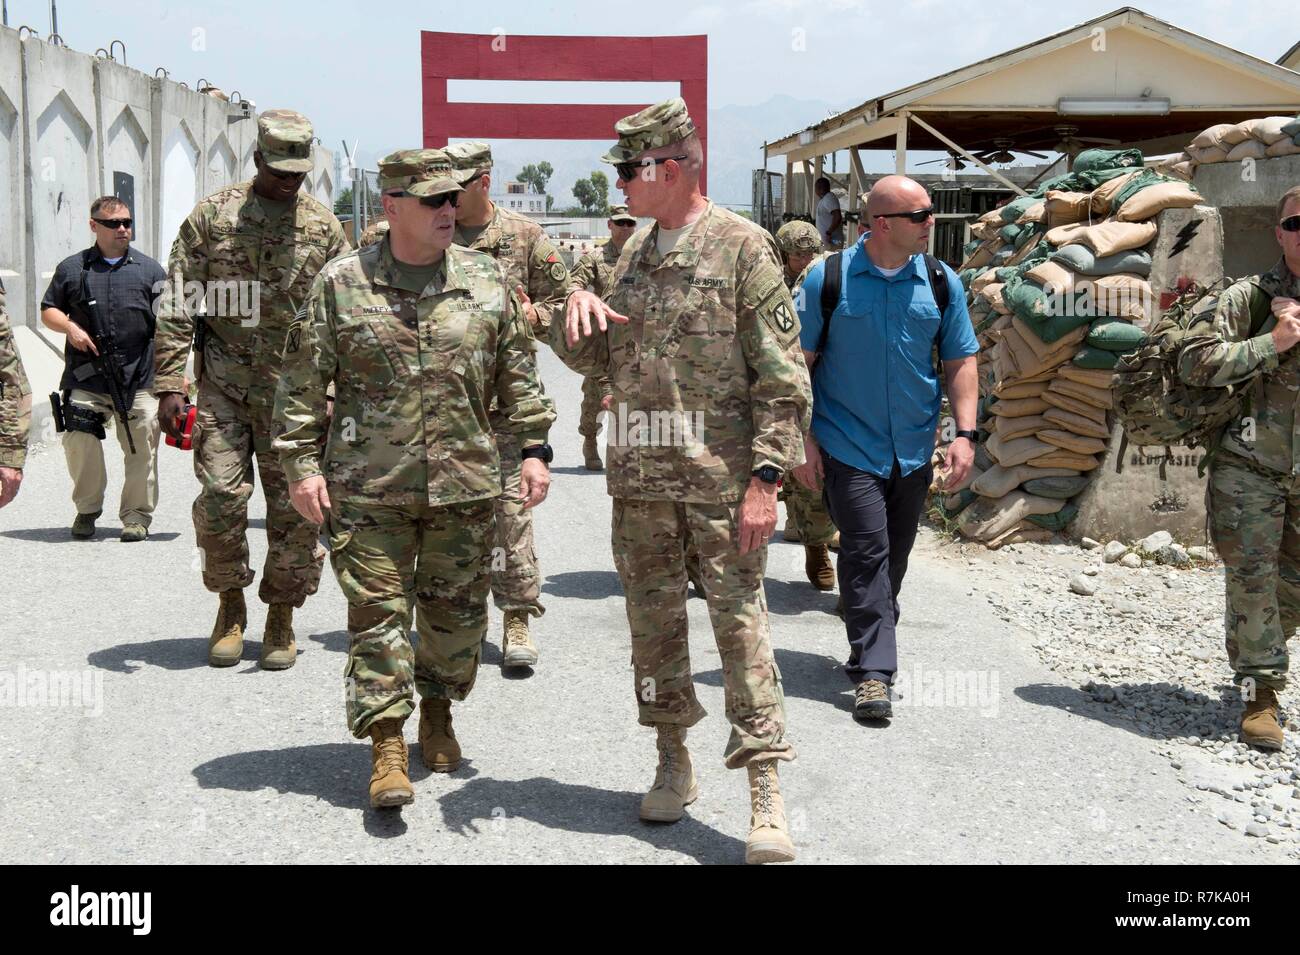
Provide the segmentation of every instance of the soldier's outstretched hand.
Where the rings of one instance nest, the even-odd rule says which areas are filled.
[[[536,329],[539,324],[539,316],[535,306],[532,303],[525,289],[522,285],[517,285],[515,290],[524,312],[525,317],[532,328]]]
[[[625,324],[630,320],[625,316],[616,312],[593,293],[583,290],[571,292],[566,303],[566,341],[570,347],[575,346],[581,338],[590,337],[593,333],[593,329],[603,332],[607,330],[607,320],[620,324]]]
[[[331,508],[325,480],[322,475],[314,475],[298,481],[290,481],[289,488],[292,504],[297,512],[305,519],[316,525],[324,524],[324,511]]]
[[[541,503],[547,497],[550,481],[549,470],[545,462],[537,458],[527,458],[522,462],[520,488],[520,500],[525,502],[524,509],[528,509]]]

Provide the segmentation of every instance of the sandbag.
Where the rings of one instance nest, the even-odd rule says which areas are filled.
[[[960,529],[964,535],[979,540],[987,540],[995,538],[1009,529],[1014,527],[1031,514],[1050,514],[1059,511],[1064,505],[1064,501],[1048,498],[1040,498],[1021,491],[1013,491],[999,499],[981,498],[964,513]]]
[[[1193,144],[1187,147],[1188,154],[1198,164],[1211,164],[1220,163],[1226,160],[1229,147],[1217,146],[1198,147]]]
[[[970,284],[970,291],[976,295],[982,293],[984,289],[997,281],[997,274],[996,270],[990,269],[985,269],[974,276]]]
[[[1059,451],[1056,447],[1029,436],[1004,441],[1001,435],[993,434],[987,445],[991,458],[998,464],[1008,468],[1024,463],[1034,457]]]
[[[1035,434],[1041,430],[1053,427],[1052,423],[1048,421],[1041,414],[1015,417],[1003,416],[994,416],[989,420],[997,423],[996,432],[1003,441],[1009,441],[1017,438]],[[1046,407],[1051,410],[1051,405]]]
[[[1251,119],[1238,124],[1241,128],[1247,129],[1251,137],[1263,143],[1267,146],[1285,138],[1290,138],[1284,131],[1284,127],[1294,119],[1292,117],[1277,116],[1263,118]]]
[[[1050,530],[1032,525],[1027,520],[1006,531],[991,541],[984,542],[987,549],[992,550],[997,550],[1004,546],[1019,543],[1041,543],[1050,541],[1055,534]]]
[[[974,454],[974,467],[982,471],[986,471],[997,463],[993,461],[992,457],[989,453],[985,444],[977,444]]]
[[[1076,434],[1068,430],[1054,429],[1046,429],[1038,433],[1038,439],[1070,452],[1080,454],[1096,454],[1106,450],[1107,443],[1103,440]]]
[[[1190,182],[1194,175],[1195,167],[1195,163],[1190,157],[1182,161],[1175,163],[1167,168],[1167,173],[1180,179],[1186,182]]]
[[[1231,147],[1227,154],[1226,161],[1231,162],[1239,162],[1245,159],[1252,159],[1256,160],[1264,158],[1267,154],[1267,144],[1254,139],[1247,139]]]
[[[1001,207],[999,211],[1001,221],[1005,224],[1015,223],[1032,205],[1039,201],[1035,196],[1019,196]]]
[[[1090,195],[1090,212],[1093,217],[1100,218],[1107,216],[1111,211],[1116,195],[1139,173],[1135,171],[1128,174],[1114,178],[1100,185]]]
[[[1014,246],[1023,231],[1026,227],[1012,223],[1005,226],[997,233],[1003,242]]]
[[[1084,341],[1088,331],[1086,325],[1073,329],[1052,342],[1046,342],[1037,337],[1035,330],[1017,316],[1012,316],[1012,327],[1023,337],[1040,361],[1046,363],[1058,359],[1063,360],[1073,354],[1074,346]]]
[[[1282,139],[1267,147],[1266,152],[1266,157],[1272,158],[1291,155],[1300,154],[1300,144],[1288,139]]]
[[[1300,137],[1300,115],[1289,120],[1282,128],[1283,134],[1292,138],[1293,140]]]
[[[1130,319],[1134,321],[1145,322],[1156,316],[1159,310],[1157,301],[1148,282],[1143,278],[1134,274],[1117,273],[1092,278],[1092,306],[1099,315]]]
[[[961,269],[985,267],[993,261],[995,247],[999,242],[995,239],[990,239],[981,243],[975,251],[969,254],[967,258],[961,265]]]
[[[1045,210],[1045,202],[1039,199],[1032,204],[1015,220],[1017,224],[1024,224],[1037,223],[1043,221]]]
[[[1033,467],[1052,468],[1067,468],[1082,471],[1092,470],[1099,466],[1099,460],[1092,456],[1072,453],[1055,447],[1053,452],[1030,460],[1028,464]]]
[[[1039,397],[1031,397],[1031,398],[1000,400],[993,404],[989,410],[995,415],[1002,417],[1022,417],[1040,414],[1050,406]]]
[[[945,495],[942,504],[945,516],[951,519],[962,513],[978,497],[968,488]]]
[[[1218,145],[1226,147],[1232,147],[1250,138],[1250,132],[1243,122],[1242,123],[1226,124],[1227,128],[1217,135]]]
[[[1058,373],[1060,377],[1080,382],[1098,388],[1111,388],[1113,375],[1109,369],[1093,369],[1070,364],[1062,366]]]
[[[1091,211],[1090,206],[1091,193],[1050,190],[1045,194],[1043,221],[1049,228],[1081,221],[1088,219]]]
[[[1222,123],[1211,126],[1200,133],[1191,141],[1190,146],[1199,149],[1203,149],[1211,147],[1219,147],[1224,145],[1224,136],[1230,134],[1236,136],[1239,131],[1235,124]],[[1241,138],[1234,138],[1229,145],[1241,142]]]
[[[1046,476],[1045,470],[1045,476],[1038,478],[1032,478],[1024,482],[1024,490],[1037,496],[1067,500],[1074,497],[1083,491],[1092,480],[1091,476],[1074,474],[1067,476]]]
[[[1103,424],[1106,422],[1106,409],[1091,404],[1073,396],[1049,389],[1042,394],[1042,399],[1052,406],[1081,415]],[[1058,381],[1066,381],[1058,377]]]
[[[1196,206],[1203,198],[1187,184],[1178,182],[1162,182],[1143,189],[1128,197],[1118,209],[1116,216],[1121,222],[1144,221],[1154,217],[1166,208],[1185,208]],[[1253,140],[1248,141],[1258,147],[1262,156],[1265,146]]]
[[[1023,241],[1019,248],[1007,261],[1007,266],[1016,266],[1031,261],[1035,258],[1035,252],[1041,246],[1041,242]],[[1033,233],[1027,233],[1022,239],[1026,240],[1033,237]]]
[[[1099,256],[1106,256],[1148,245],[1156,236],[1158,229],[1154,222],[1126,222],[1106,221],[1098,224],[1090,225],[1079,223],[1057,227],[1049,232],[1046,237],[1052,245],[1059,247],[1071,244],[1082,244],[1088,246]]]
[[[1078,511],[1076,505],[1069,504],[1053,514],[1042,514],[1030,515],[1027,520],[1048,530],[1055,531],[1061,531],[1073,521],[1077,515]]]
[[[1047,380],[1031,381],[1016,380],[1001,383],[995,388],[994,392],[999,399],[1007,399],[1030,398],[1039,396],[1047,387]]]
[[[1119,353],[1107,351],[1099,348],[1085,347],[1076,354],[1073,359],[1073,364],[1081,369],[1092,370],[1111,370],[1118,364],[1120,357]]]
[[[1144,332],[1129,322],[1122,319],[1102,319],[1092,324],[1086,340],[1089,346],[1120,353],[1130,351],[1140,346],[1146,337]]]
[[[1073,293],[1075,282],[1075,273],[1058,262],[1050,260],[1039,263],[1024,273],[1025,278],[1037,283],[1044,288],[1045,294],[1049,289],[1060,293],[1069,294]]]
[[[1082,436],[1103,439],[1109,438],[1109,430],[1105,425],[1080,415],[1055,407],[1050,407],[1040,416],[1044,421],[1058,429],[1066,430]],[[1007,419],[1021,421],[1026,419]]]
[[[1010,492],[1027,480],[1077,476],[1078,472],[1068,469],[1050,469],[1032,468],[1023,464],[1008,468],[998,465],[982,474],[980,478],[970,485],[973,491],[983,497],[999,498]],[[1043,495],[1050,497],[1059,497],[1059,495]]]
[[[1090,148],[1079,153],[1072,164],[1071,171],[1075,175],[1119,168],[1141,168],[1145,160],[1140,149],[1111,150],[1096,148]]]
[[[1086,336],[1087,325],[1081,325],[1067,334],[1059,343],[1048,345],[1040,340],[1035,331],[1024,327],[1024,323],[1020,323],[1020,327],[1014,328],[1005,333],[1008,344],[1013,350],[1013,359],[1017,369],[1019,379],[1039,378],[1050,375],[1052,370],[1070,360],[1078,343]]]
[[[1136,250],[1125,251],[1111,256],[1098,257],[1093,250],[1083,245],[1067,245],[1059,248],[1051,254],[1050,261],[1056,262],[1080,275],[1095,276],[1123,273],[1129,273],[1144,278],[1149,276],[1152,268],[1152,259],[1148,252]]]
[[[1110,388],[1097,388],[1078,382],[1063,378],[1057,378],[1049,387],[1049,393],[1053,392],[1075,398],[1100,409],[1110,409],[1113,405],[1113,394]]]
[[[950,487],[946,486],[942,489],[949,494],[955,494],[970,488],[975,481],[985,472],[981,470],[972,464],[962,481]]]

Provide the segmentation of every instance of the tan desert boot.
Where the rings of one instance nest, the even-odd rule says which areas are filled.
[[[419,738],[423,762],[430,770],[441,773],[452,772],[459,767],[462,757],[462,752],[453,730],[450,709],[452,701],[445,699],[426,698],[421,700],[420,709]]]
[[[829,548],[825,545],[805,545],[805,569],[808,580],[818,591],[829,591],[834,588],[835,578],[835,569],[830,559]]]
[[[778,781],[776,759],[749,763],[747,767],[752,805],[751,830],[746,842],[746,864],[773,863],[791,861],[795,858],[795,851],[790,837]]]
[[[507,610],[504,614],[503,642],[502,647],[502,668],[527,667],[537,664],[538,659],[538,651],[531,639],[529,631],[529,611]]]
[[[1247,701],[1240,728],[1241,740],[1259,749],[1280,750],[1283,746],[1283,732],[1278,720],[1279,706],[1275,692],[1270,687],[1258,686],[1255,692],[1255,699]]]
[[[269,606],[265,632],[260,657],[260,665],[263,670],[282,670],[292,667],[297,659],[295,636],[292,626],[293,606],[286,604],[273,604]]]
[[[698,788],[689,754],[685,745],[686,729],[674,726],[659,726],[657,743],[659,762],[653,786],[643,798],[640,808],[640,818],[645,821],[674,822],[682,818],[686,806],[695,801],[698,796]]]
[[[220,602],[217,618],[209,642],[209,665],[216,667],[224,667],[236,665],[242,656],[243,633],[247,623],[247,614],[243,591],[238,589],[221,592],[219,596]]]
[[[408,750],[402,731],[403,721],[398,719],[386,719],[375,722],[369,729],[372,742],[372,774],[369,785],[370,802],[373,808],[385,808],[405,805],[414,801],[414,792],[408,777]]]
[[[596,436],[584,436],[583,448],[584,466],[587,470],[594,471],[599,471],[603,470],[603,463],[599,451],[598,442]]]

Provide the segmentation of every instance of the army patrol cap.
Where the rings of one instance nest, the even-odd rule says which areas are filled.
[[[256,145],[267,165],[277,172],[307,173],[312,170],[311,148],[314,132],[310,121],[300,113],[285,109],[271,109],[261,113],[257,120],[258,131]]]
[[[615,125],[618,141],[601,160],[611,165],[635,160],[645,151],[679,142],[694,134],[695,126],[688,113],[683,98],[676,97],[648,107],[635,114],[620,119]]]
[[[445,151],[458,173],[462,174],[462,181],[466,181],[482,172],[490,171],[493,164],[490,146],[483,142],[474,141],[449,145]]]
[[[635,216],[632,216],[628,211],[628,207],[622,203],[611,207],[609,218],[616,223],[631,224],[635,225],[637,221]]]
[[[822,249],[822,239],[815,226],[811,223],[799,220],[784,223],[775,234],[776,243],[781,252],[787,255],[802,253],[816,253]]]
[[[385,193],[396,190],[402,190],[414,196],[428,196],[462,190],[462,184],[456,175],[451,161],[444,151],[435,149],[410,149],[393,152],[379,161],[379,190]]]

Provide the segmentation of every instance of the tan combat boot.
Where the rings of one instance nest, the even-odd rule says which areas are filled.
[[[295,636],[292,626],[293,606],[286,604],[271,604],[269,609],[259,662],[262,669],[271,670],[282,670],[292,667],[296,661],[296,647]]]
[[[825,545],[805,545],[805,569],[808,580],[818,591],[829,591],[834,588],[835,578],[835,569],[830,559],[829,548]]]
[[[686,730],[680,727],[664,725],[658,727],[657,743],[659,762],[653,786],[643,798],[640,808],[640,818],[645,821],[674,822],[682,818],[686,806],[695,801],[698,796],[698,788],[689,754],[685,745]]]
[[[243,591],[238,589],[221,592],[218,614],[209,642],[209,665],[216,667],[224,667],[236,665],[242,657],[243,633],[247,623],[247,614]]]
[[[1257,686],[1254,700],[1247,701],[1240,728],[1241,740],[1259,749],[1280,750],[1283,746],[1283,732],[1279,722],[1279,706],[1275,692],[1270,687]]]
[[[421,700],[420,709],[419,738],[423,762],[431,771],[443,773],[452,772],[459,767],[462,757],[462,753],[452,727],[451,701],[447,699],[426,698]]]
[[[538,660],[538,651],[531,639],[529,631],[529,611],[507,610],[504,614],[504,623],[502,653],[503,658],[502,663],[503,668],[528,667],[535,665]]]
[[[795,859],[795,851],[790,837],[778,781],[776,759],[749,763],[747,767],[752,807],[751,830],[746,842],[746,864],[786,862]]]
[[[584,436],[583,448],[584,466],[587,470],[594,471],[599,471],[603,470],[603,463],[599,451],[597,437],[593,435],[588,436]]]
[[[402,731],[403,721],[398,719],[386,719],[375,722],[369,729],[372,742],[372,774],[369,785],[370,802],[373,808],[385,808],[399,806],[414,802],[414,792],[408,777],[408,750]]]

